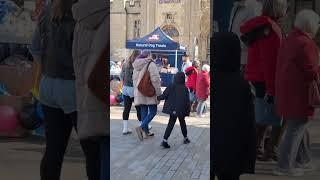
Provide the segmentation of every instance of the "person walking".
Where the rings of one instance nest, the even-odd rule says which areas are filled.
[[[312,81],[316,81],[319,76],[319,50],[313,39],[318,31],[320,18],[318,14],[311,10],[302,10],[297,16],[294,24],[294,28],[287,38],[284,42],[280,50],[279,58],[277,66],[276,81],[276,103],[278,112],[284,119],[287,123],[286,131],[280,145],[279,158],[277,167],[274,171],[274,175],[295,176],[301,176],[306,171],[313,170],[308,129],[310,122],[310,120],[314,113],[314,108],[309,102],[309,91]]]
[[[210,73],[209,75],[210,70],[210,66],[206,64],[202,66],[202,71],[198,74],[196,88],[196,95],[198,102],[197,111],[197,115],[200,117],[204,117],[204,112],[207,107],[206,102],[210,94]]]
[[[192,66],[192,61],[191,63],[190,58],[188,54],[185,54],[183,57],[182,69],[182,73],[183,71],[184,73],[187,68]]]
[[[190,103],[191,109],[192,112],[196,112],[197,103],[196,92],[196,86],[197,82],[198,70],[200,63],[200,62],[196,60],[192,62],[192,66],[187,68],[186,67],[185,73],[187,81],[186,82],[186,87],[188,88],[189,94]]]
[[[72,54],[72,45],[75,22],[72,16],[71,8],[73,3],[71,0],[66,1],[54,0],[46,6],[41,15],[33,36],[32,44],[30,48],[30,52],[41,65],[41,78],[39,88],[39,97],[44,115],[46,145],[44,154],[41,161],[40,170],[40,174],[41,180],[59,180],[65,152],[67,147],[71,132],[73,128],[77,128],[77,119],[75,85],[75,79]]]
[[[157,113],[157,105],[160,102],[157,100],[157,96],[161,95],[161,84],[159,70],[158,72],[157,67],[152,58],[151,52],[144,50],[132,64],[134,69],[133,74],[134,96],[134,102],[136,106],[140,106],[141,110],[140,109],[141,115],[142,123],[136,130],[138,137],[141,141],[144,139],[154,136],[154,133],[150,132],[148,125],[153,119]],[[151,82],[150,86],[154,89],[154,93],[151,97],[147,96],[141,92],[140,92],[138,87],[140,82],[145,76],[145,74],[149,74],[150,82]]]
[[[76,87],[78,118],[78,135],[81,143],[84,148],[84,153],[86,160],[86,165],[88,177],[89,180],[100,180],[103,173],[109,177],[109,158],[104,154],[110,152],[110,139],[109,141],[110,133],[110,123],[107,118],[108,116],[107,91],[108,91],[106,71],[106,62],[109,57],[108,53],[109,49],[108,42],[109,36],[108,19],[110,6],[106,1],[96,0],[80,0],[75,4],[73,6],[73,15],[76,21],[75,32],[74,30],[73,53],[74,66],[76,81]]]
[[[239,39],[241,35],[240,29],[241,25],[251,19],[258,15],[255,11],[253,7],[248,5],[248,0],[235,0],[231,13],[230,17],[229,28],[229,32],[232,32],[238,35]],[[241,55],[241,72],[244,72],[246,63],[247,63],[247,48],[241,41],[241,50],[242,48]]]
[[[173,129],[177,119],[178,118],[180,123],[181,131],[183,135],[184,139],[184,144],[187,144],[191,142],[188,138],[187,133],[187,128],[185,120],[185,116],[189,116],[190,112],[189,92],[185,84],[185,75],[183,72],[179,72],[174,76],[174,80],[173,82],[170,86],[166,88],[162,95],[161,95],[156,98],[160,101],[165,99],[165,103],[163,109],[163,113],[171,115],[170,116],[169,121],[162,141],[161,146],[165,148],[170,148],[170,145],[168,143],[168,139]]]
[[[123,122],[123,135],[131,134],[132,132],[128,127],[128,121],[131,108],[132,104],[134,101],[134,97],[133,78],[132,80],[133,72],[133,63],[140,54],[142,52],[139,50],[134,50],[129,58],[124,64],[121,72],[120,77],[123,83],[122,92],[124,100]],[[140,122],[141,122],[141,117],[140,106],[135,106],[137,113],[137,117]]]
[[[246,22],[241,26],[240,30],[242,34],[241,39],[248,47],[248,60],[245,71],[245,79],[250,82],[255,93],[255,115],[257,130],[257,159],[262,161],[277,160],[276,151],[281,132],[281,128],[282,122],[280,117],[276,115],[274,102],[275,90],[275,78],[277,58],[282,40],[282,31],[278,24],[280,19],[285,16],[287,8],[287,0],[269,0],[267,1],[263,1],[262,15],[254,18]],[[272,139],[270,143],[265,143],[266,132],[271,125],[272,127]]]
[[[214,71],[213,82],[215,86],[213,93],[213,110],[214,118],[212,118],[210,127],[212,132],[210,142],[213,145],[211,149],[211,155],[212,171],[218,178],[218,180],[239,180],[241,175],[246,173],[253,174],[255,170],[256,151],[255,128],[253,97],[249,84],[244,79],[240,71],[241,49],[240,41],[236,34],[229,32],[220,32],[213,35],[213,49],[215,50],[213,68]]]

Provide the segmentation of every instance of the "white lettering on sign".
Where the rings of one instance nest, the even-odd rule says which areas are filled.
[[[153,44],[147,43],[149,44],[136,43],[136,47],[147,48],[165,48],[168,47],[164,44]]]
[[[160,5],[161,4],[166,3],[179,3],[182,1],[180,0],[159,0]]]

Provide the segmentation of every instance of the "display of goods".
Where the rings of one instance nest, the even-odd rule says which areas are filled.
[[[117,104],[117,101],[115,96],[114,95],[110,95],[110,105],[114,105]]]
[[[111,81],[110,84],[110,90],[117,93],[118,95],[121,91],[121,82],[117,80],[116,81],[115,79]]]
[[[9,106],[0,106],[0,132],[9,132],[15,130],[18,126],[19,122],[18,118],[18,114],[13,107]]]
[[[29,130],[34,130],[38,128],[42,125],[42,120],[41,118],[37,116],[36,105],[32,104],[30,104],[25,106],[24,106],[21,112],[20,111],[20,116],[19,121],[21,126],[26,129]]]
[[[31,42],[33,32],[35,28],[36,22],[33,22],[31,18],[31,12],[34,8],[35,6],[35,2],[32,3],[32,9],[28,9],[29,7],[20,8],[20,7],[16,5],[13,1],[5,0],[0,0],[0,32],[1,40],[6,42],[10,42],[21,43],[27,44]]]

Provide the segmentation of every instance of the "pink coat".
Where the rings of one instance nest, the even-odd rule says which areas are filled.
[[[199,99],[203,100],[208,98],[210,94],[210,76],[208,72],[202,71],[200,72],[199,73],[197,78],[196,91],[196,97]]]

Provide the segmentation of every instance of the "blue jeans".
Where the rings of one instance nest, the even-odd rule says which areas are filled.
[[[155,116],[157,112],[157,105],[143,105],[139,106],[141,107],[141,117],[142,121],[141,128],[147,133],[149,133],[149,129],[148,126],[151,121],[152,121]]]

